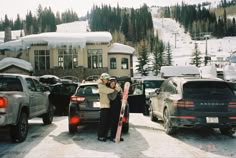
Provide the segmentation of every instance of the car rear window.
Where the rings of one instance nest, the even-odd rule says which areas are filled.
[[[147,80],[143,82],[145,84],[145,88],[160,88],[161,84],[165,81],[163,80]]]
[[[0,91],[23,91],[23,90],[20,80],[17,78],[11,78],[3,77],[5,78],[0,78]]]
[[[98,87],[95,85],[89,85],[85,86],[79,86],[81,87],[77,90],[76,95],[89,96],[95,96],[99,95]]]
[[[213,99],[220,100],[231,99],[234,97],[234,93],[233,92],[227,83],[223,82],[207,81],[206,82],[202,81],[200,82],[188,82],[183,85],[183,95],[185,99]]]

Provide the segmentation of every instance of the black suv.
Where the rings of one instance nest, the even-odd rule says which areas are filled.
[[[202,127],[207,126],[205,127],[219,128],[222,134],[231,135],[235,133],[236,123],[236,98],[232,89],[228,83],[222,80],[218,79],[211,79],[189,78],[173,77],[166,80],[162,85],[159,92],[157,91],[158,95],[151,97],[151,104],[152,108],[151,115],[152,120],[156,120],[159,118],[164,121],[164,129],[167,134],[173,134],[177,128],[185,128]]]

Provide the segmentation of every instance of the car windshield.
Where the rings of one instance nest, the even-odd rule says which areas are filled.
[[[184,84],[183,87],[183,94],[184,98],[189,99],[214,99],[221,100],[228,99],[232,99],[234,95],[232,90],[230,88],[227,83],[223,82],[211,82],[205,81],[207,82],[189,82]]]
[[[98,96],[99,95],[98,88],[96,85],[89,85],[85,86],[80,86],[80,87],[76,93],[76,95],[89,96]]]
[[[161,84],[165,81],[163,80],[146,80],[145,82],[144,80],[145,88],[160,88]]]

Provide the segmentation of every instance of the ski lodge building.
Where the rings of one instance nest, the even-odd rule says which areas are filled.
[[[74,33],[63,33],[53,32],[51,33],[44,33],[25,36],[18,39],[0,44],[0,65],[3,58],[11,57],[24,60],[28,62],[32,65],[33,70],[32,74],[38,76],[46,74],[55,75],[59,77],[68,76],[75,76],[82,79],[92,75],[99,75],[104,72],[108,73],[112,76],[126,76],[133,77],[133,64],[132,57],[135,51],[136,50],[132,47],[118,43],[112,43],[112,35],[108,32],[96,32]],[[4,72],[13,66],[11,63],[8,67],[0,68],[0,72]],[[13,68],[18,67],[15,63]]]

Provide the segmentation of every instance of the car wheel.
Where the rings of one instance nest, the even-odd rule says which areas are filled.
[[[150,108],[150,115],[151,121],[155,122],[158,121],[158,118],[154,115],[153,110],[151,105]]]
[[[26,113],[24,112],[22,112],[19,119],[17,124],[15,126],[11,126],[10,131],[11,138],[13,142],[17,142],[18,143],[22,142],[26,139],[28,132],[28,117]]]
[[[145,116],[149,116],[149,106],[147,104],[144,108],[143,116],[144,115]]]
[[[69,124],[69,133],[73,134],[77,132],[77,125]]]
[[[231,127],[223,127],[225,128],[220,128],[220,130],[221,134],[226,135],[232,136],[235,132],[235,130]]]
[[[169,115],[169,112],[167,108],[164,110],[163,116],[164,126],[165,132],[169,135],[176,133],[175,132],[175,128],[173,127],[172,126]]]
[[[49,109],[47,113],[43,115],[42,120],[43,118],[43,122],[45,125],[50,124],[52,123],[54,114],[54,108],[52,104],[50,104],[49,107]]]
[[[129,123],[123,123],[122,132],[123,133],[128,133],[129,129]]]

